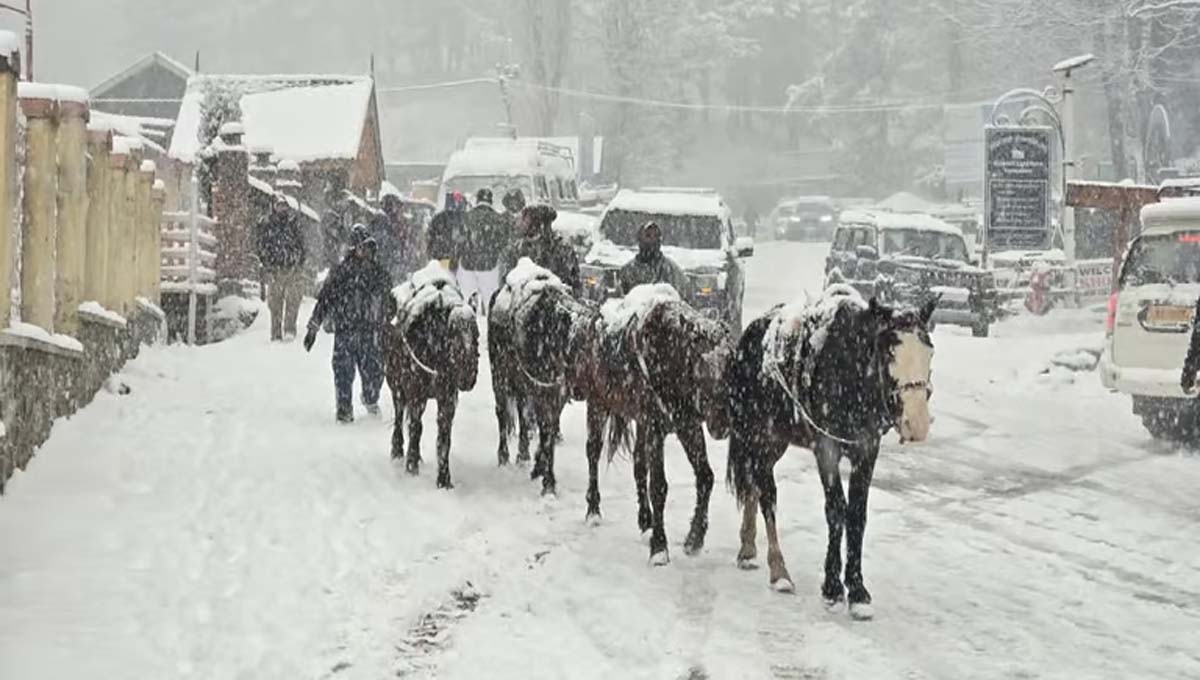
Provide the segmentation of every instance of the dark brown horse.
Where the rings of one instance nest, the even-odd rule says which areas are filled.
[[[756,506],[762,511],[767,535],[770,585],[781,593],[795,590],[779,545],[776,523],[776,487],[773,468],[791,444],[814,451],[825,495],[828,542],[822,595],[830,606],[844,601],[848,589],[850,612],[854,618],[871,618],[870,597],[862,578],[862,551],[867,515],[867,500],[882,435],[894,427],[904,442],[925,440],[929,430],[930,369],[933,350],[927,329],[937,300],[918,310],[897,311],[862,299],[852,288],[834,286],[816,304],[777,308],[750,324],[742,337],[728,374],[732,423],[728,461],[728,479],[744,512],[738,565],[744,569],[756,567]],[[848,502],[841,483],[839,463],[844,456],[852,462]],[[844,586],[841,555],[844,530],[846,547]]]
[[[438,405],[437,426],[438,488],[453,489],[449,465],[452,426],[460,393],[472,390],[477,380],[478,364],[478,328],[473,307],[465,301],[447,272],[434,262],[396,290],[398,313],[395,322],[385,335],[385,351],[387,379],[394,401],[395,419],[393,425],[392,458],[398,460],[404,455],[404,421],[407,414],[409,434],[406,468],[410,474],[418,474],[421,460],[420,443],[423,429],[422,418],[427,401],[436,400]]]
[[[708,524],[708,509],[714,478],[707,456],[703,425],[707,423],[713,437],[724,438],[729,427],[724,372],[733,349],[733,340],[724,324],[707,319],[680,299],[669,286],[644,286],[634,289],[626,299],[607,302],[601,319],[592,322],[591,331],[582,335],[580,356],[584,357],[570,377],[574,392],[587,399],[589,485],[587,495],[589,521],[600,516],[600,495],[597,477],[598,465],[606,434],[610,456],[627,441],[629,423],[636,422],[636,441],[633,447],[634,478],[638,501],[638,525],[643,532],[650,531],[651,564],[664,565],[670,560],[664,525],[664,508],[668,490],[664,462],[664,439],[670,432],[676,434],[696,475],[696,504],[684,548],[686,554],[696,554],[703,548]]]

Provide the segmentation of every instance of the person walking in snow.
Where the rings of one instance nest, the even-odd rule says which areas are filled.
[[[271,212],[256,225],[255,234],[256,254],[263,268],[263,278],[267,288],[267,299],[270,316],[272,342],[296,337],[298,309],[306,286],[305,264],[307,252],[304,234],[296,214],[285,195],[279,193],[273,200]]]
[[[520,189],[510,189],[502,199],[502,204],[505,209],[504,217],[507,229],[505,237],[506,246],[521,237],[520,224],[520,214],[526,206],[524,194]]]
[[[1196,306],[1190,338],[1189,346],[1184,363],[1181,378],[1181,388],[1186,393],[1191,393],[1196,385],[1197,372],[1200,371],[1200,299],[1198,299]]]
[[[443,266],[452,271],[457,265],[458,253],[463,231],[465,227],[466,199],[460,192],[454,192],[447,195],[445,208],[433,217],[429,229],[428,249],[430,258],[441,262]]]
[[[574,249],[551,227],[558,214],[552,206],[537,204],[525,208],[519,217],[523,236],[507,248],[501,260],[500,275],[501,282],[514,269],[521,258],[528,257],[536,264],[552,272],[578,295],[582,290],[579,258]]]
[[[493,207],[493,194],[490,188],[481,188],[477,194],[476,205],[467,214],[456,276],[462,294],[469,299],[472,294],[478,294],[481,308],[485,313],[493,294],[499,287],[499,261],[507,242],[507,226],[502,216]]]
[[[304,342],[305,351],[310,351],[316,339],[317,332],[327,317],[333,319],[335,336],[332,361],[337,405],[336,416],[339,423],[353,422],[352,392],[356,370],[360,378],[362,401],[370,415],[378,415],[380,411],[378,403],[384,375],[380,335],[395,314],[395,301],[391,293],[392,281],[388,272],[376,261],[377,245],[364,225],[355,224],[350,231],[350,252],[330,273],[321,291],[309,322]]]
[[[382,198],[382,211],[372,219],[369,228],[371,238],[375,240],[378,249],[377,258],[378,263],[385,268],[394,279],[399,277],[400,249],[399,231],[403,219],[402,211],[403,207],[399,197],[389,193]]]
[[[332,180],[326,193],[326,201],[328,208],[321,218],[321,231],[323,247],[323,258],[322,267],[331,270],[340,262],[342,255],[342,250],[348,239],[348,233],[351,226],[352,210],[343,185],[339,180]]]
[[[689,285],[687,277],[679,266],[662,252],[662,234],[660,226],[655,221],[649,221],[640,227],[638,235],[639,250],[634,259],[622,267],[618,273],[618,294],[625,295],[638,285],[666,283],[674,287],[681,297],[686,300],[689,292]]]

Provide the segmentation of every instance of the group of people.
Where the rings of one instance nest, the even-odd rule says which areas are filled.
[[[473,208],[459,192],[448,196],[445,209],[433,217],[426,240],[419,225],[410,224],[403,216],[403,202],[391,195],[383,198],[381,214],[367,224],[352,224],[346,239],[346,253],[333,263],[320,291],[302,343],[310,351],[321,327],[330,324],[334,333],[333,368],[338,422],[353,422],[352,392],[356,373],[361,379],[361,401],[369,414],[379,414],[378,403],[384,375],[380,333],[396,314],[390,289],[430,259],[437,260],[453,273],[465,297],[476,299],[478,308],[485,314],[496,291],[520,259],[527,258],[553,273],[579,295],[583,293],[579,258],[573,248],[552,228],[558,212],[550,205],[527,205],[519,189],[503,196],[504,212],[493,208],[493,191],[485,188],[478,191]],[[307,284],[304,266],[309,255],[298,216],[286,197],[280,194],[255,230],[256,251],[263,268],[273,342],[296,337],[299,306]],[[681,269],[662,253],[662,234],[658,225],[649,221],[639,230],[639,253],[619,272],[618,285],[622,294],[643,283],[669,283],[686,296],[687,279]]]

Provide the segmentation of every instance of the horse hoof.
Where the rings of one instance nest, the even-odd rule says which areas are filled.
[[[790,579],[785,577],[786,578],[781,578],[775,581],[771,584],[771,588],[777,593],[790,594],[794,593],[795,589],[794,585]]]
[[[453,483],[447,479],[439,479],[437,483],[437,488],[445,490],[452,490],[454,487]]]
[[[557,498],[557,493],[556,488],[552,487],[547,487],[542,489],[541,496],[544,498],[553,499]]]
[[[874,618],[873,608],[871,604],[867,603],[854,603],[849,606],[849,612],[851,619],[859,621],[868,621]]]
[[[686,542],[684,545],[684,551],[686,556],[693,557],[699,554],[703,549],[703,543],[694,543]]]
[[[598,512],[596,513],[588,513],[585,522],[588,526],[592,527],[596,527],[602,525],[602,520],[601,516]]]
[[[656,567],[660,567],[668,565],[670,561],[668,551],[660,551],[651,555],[650,560],[650,565]]]
[[[737,567],[741,570],[747,571],[756,570],[760,567],[756,557],[739,557],[737,560]]]
[[[411,476],[419,476],[419,467],[415,465],[410,464],[406,466],[406,472]]]
[[[509,464],[509,460],[506,458],[500,458],[498,461],[498,467],[507,467]]]

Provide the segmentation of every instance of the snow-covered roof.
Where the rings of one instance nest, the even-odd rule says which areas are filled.
[[[1141,221],[1147,231],[1156,230],[1168,231],[1180,227],[1195,229],[1200,227],[1200,197],[1184,197],[1168,199],[1161,202],[1144,206],[1141,211]]]
[[[143,57],[136,62],[92,88],[91,91],[96,98],[102,98],[105,93],[114,86],[147,67],[153,64],[158,64],[185,80],[194,74],[189,67],[161,52],[155,51]]]
[[[175,123],[173,119],[133,116],[113,114],[100,111],[91,111],[88,128],[92,130],[105,130],[128,137],[137,137],[149,140],[165,140],[167,136],[167,131],[174,127]]]
[[[626,189],[619,192],[608,205],[608,210],[621,210],[654,214],[694,216],[724,217],[728,212],[720,196],[714,193],[678,193],[665,191],[659,192],[642,192]]]
[[[352,159],[358,155],[374,88],[373,79],[361,76],[278,75],[195,75],[190,78],[181,106],[169,154],[174,158],[191,163],[200,151],[199,135],[202,123],[202,107],[206,96],[222,96],[237,100],[241,110],[245,145],[270,147],[276,158],[300,163],[327,159]]]
[[[872,225],[884,230],[907,229],[953,234],[963,236],[960,228],[927,214],[913,213],[900,213],[872,210],[850,210],[842,213],[840,218],[841,224],[863,224]]]
[[[44,99],[62,102],[69,102],[87,104],[89,100],[87,91],[80,87],[68,85],[21,81],[18,84],[18,97],[22,99]]]
[[[252,175],[248,176],[249,185],[254,189],[268,196],[273,200],[277,197],[283,197],[288,203],[291,208],[300,212],[311,220],[319,222],[321,217],[307,204],[299,201],[295,198],[277,190],[269,183]]]

